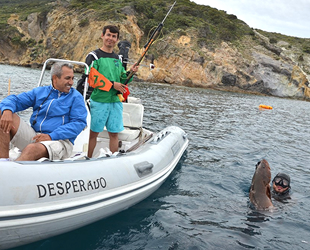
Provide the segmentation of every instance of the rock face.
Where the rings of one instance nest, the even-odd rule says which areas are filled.
[[[148,55],[142,63],[147,67],[140,67],[137,77],[142,80],[152,82],[160,82],[196,87],[212,88],[222,90],[245,92],[310,100],[309,77],[305,72],[310,72],[310,54],[304,54],[301,62],[298,57],[298,53],[288,44],[280,41],[276,44],[271,44],[268,39],[256,31],[252,37],[246,37],[236,45],[223,42],[214,49],[208,49],[204,46],[198,47],[195,35],[179,35],[176,33],[164,36],[153,45],[147,55],[155,54],[155,69],[151,70],[148,66],[152,61]],[[16,43],[16,38],[14,34],[1,38],[0,57],[0,63],[35,67],[42,64],[47,59],[51,57],[83,61],[89,52],[101,46],[101,34],[103,26],[111,23],[119,26],[121,31],[120,40],[128,40],[131,44],[131,49],[129,53],[130,61],[136,61],[143,52],[143,45],[141,41],[143,34],[138,25],[132,9],[128,6],[122,10],[128,19],[120,21],[107,22],[94,20],[95,13],[91,9],[80,13],[70,11],[59,5],[52,12],[40,14],[36,13],[30,14],[27,19],[23,21],[16,15],[12,15],[8,20],[9,25],[16,28],[22,38]]]

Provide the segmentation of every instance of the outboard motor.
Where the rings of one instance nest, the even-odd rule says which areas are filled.
[[[129,49],[131,48],[131,43],[125,40],[124,41],[120,41],[118,44],[119,52],[120,61],[121,59],[123,66],[124,67],[126,71],[127,70],[128,56]]]

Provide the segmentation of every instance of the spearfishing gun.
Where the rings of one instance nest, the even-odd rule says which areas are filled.
[[[163,24],[166,19],[170,13],[176,3],[176,1],[175,1],[160,24],[159,24],[150,37],[148,41],[144,46],[144,50],[142,54],[136,63],[137,67],[141,62],[146,54],[148,50],[152,44],[156,39],[159,35],[162,28],[163,28],[164,24]],[[134,71],[130,71],[124,84],[127,85],[129,81],[133,76],[135,73]],[[122,95],[123,94],[118,94],[118,96],[122,102],[124,99]]]

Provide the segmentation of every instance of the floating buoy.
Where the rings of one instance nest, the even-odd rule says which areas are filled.
[[[259,104],[259,108],[264,109],[274,109],[270,106],[261,104],[260,106]]]

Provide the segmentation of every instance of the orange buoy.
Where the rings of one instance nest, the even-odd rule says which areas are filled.
[[[261,104],[260,106],[259,104],[259,108],[264,109],[274,109],[270,106]]]

